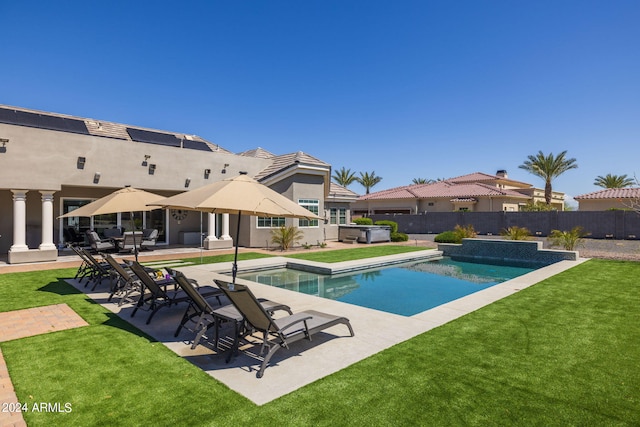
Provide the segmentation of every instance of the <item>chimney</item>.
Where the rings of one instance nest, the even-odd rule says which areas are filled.
[[[496,172],[496,176],[503,178],[508,178],[507,171],[505,170],[499,170]]]

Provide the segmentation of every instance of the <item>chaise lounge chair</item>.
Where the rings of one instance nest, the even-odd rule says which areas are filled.
[[[237,339],[240,334],[240,330],[243,317],[232,304],[228,304],[215,309],[211,306],[207,300],[191,285],[190,280],[182,272],[168,268],[166,268],[167,271],[190,298],[189,305],[174,335],[176,338],[187,322],[192,321],[196,323],[193,332],[197,332],[190,348],[194,349],[210,328],[215,327],[215,337],[214,342],[216,350],[218,349],[219,335],[218,327],[222,321],[230,321],[234,322],[234,345],[227,360],[229,360],[233,353]],[[272,313],[278,310],[283,310],[291,314],[290,308],[286,305],[260,298],[259,301],[268,313]],[[222,305],[220,296],[224,296],[224,292],[218,288],[219,293],[210,295],[217,298],[219,304]]]
[[[158,309],[182,302],[186,302],[190,301],[190,297],[176,286],[174,290],[170,291],[166,289],[169,285],[176,285],[173,279],[156,281],[150,276],[148,271],[139,263],[134,261],[130,266],[131,270],[140,280],[143,286],[140,297],[130,317],[134,317],[138,309],[148,303],[151,312],[146,322],[148,325]],[[209,286],[198,286],[198,292],[205,298],[219,293],[219,289]]]
[[[110,277],[110,267],[108,263],[94,257],[89,251],[77,246],[70,246],[71,248],[83,261],[77,272],[75,277],[79,279],[80,284],[84,278],[88,279],[84,286],[87,287],[91,281],[95,283],[91,289],[93,292],[99,283],[105,278]]]
[[[218,285],[242,315],[250,328],[262,333],[263,337],[262,351],[267,350],[257,375],[258,379],[262,377],[269,362],[279,348],[288,348],[289,344],[305,338],[311,340],[311,336],[332,326],[344,323],[348,328],[351,336],[355,335],[348,319],[312,310],[303,311],[283,318],[275,319],[271,317],[248,288],[244,285],[232,284],[216,280]]]
[[[131,293],[141,292],[143,288],[142,285],[137,277],[126,264],[118,263],[110,254],[105,254],[104,258],[111,267],[111,292],[107,301],[111,301],[115,295],[119,295],[120,299],[118,306],[130,300]]]

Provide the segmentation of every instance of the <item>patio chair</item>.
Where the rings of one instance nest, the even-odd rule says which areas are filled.
[[[143,232],[142,239],[140,244],[140,248],[144,250],[151,250],[151,247],[156,245],[156,240],[158,239],[159,233],[157,229],[144,229]]]
[[[112,228],[103,230],[103,235],[108,239],[117,239],[122,238],[122,233],[121,229],[114,227]]]
[[[143,235],[141,232],[133,232],[125,232],[122,240],[119,244],[119,252],[134,252],[137,246],[137,251],[141,251],[141,246]]]
[[[65,242],[69,245],[77,245],[83,243],[85,239],[82,235],[78,235],[73,227],[67,227],[63,229],[63,233]]]
[[[190,302],[190,297],[184,291],[180,290],[173,279],[164,279],[156,281],[150,276],[149,272],[142,265],[135,261],[130,264],[131,271],[140,279],[143,287],[138,301],[130,317],[134,317],[138,309],[148,303],[150,314],[145,324],[149,324],[151,320],[159,309],[183,302]],[[198,292],[205,298],[219,293],[219,289],[209,286],[198,286]],[[166,289],[170,285],[174,285],[174,289],[170,291]]]
[[[303,311],[283,318],[275,319],[263,308],[248,287],[238,284],[232,285],[226,282],[215,280],[218,285],[242,315],[249,326],[256,331],[262,332],[263,338],[261,353],[267,350],[257,374],[258,379],[262,377],[266,368],[274,354],[281,348],[289,348],[290,344],[305,338],[311,340],[311,336],[337,324],[345,324],[348,328],[351,336],[355,335],[348,319],[312,310]]]
[[[174,335],[176,338],[187,322],[192,321],[196,324],[193,330],[196,334],[191,347],[193,349],[198,345],[200,341],[211,327],[215,327],[215,335],[214,342],[216,350],[218,349],[219,336],[219,332],[218,328],[223,321],[230,321],[234,322],[234,341],[240,334],[240,329],[243,317],[231,303],[216,309],[214,309],[208,302],[193,286],[193,279],[189,279],[181,272],[170,268],[166,268],[167,271],[190,298],[189,305]],[[278,310],[283,310],[291,314],[290,308],[286,305],[261,298],[259,302],[264,307],[267,312],[272,313]],[[216,297],[218,304],[223,305],[219,296],[224,296],[224,292],[218,288],[218,293],[212,294],[211,297]]]
[[[99,252],[103,252],[112,251],[116,250],[116,246],[115,242],[111,239],[101,239],[96,232],[91,230],[87,230],[86,235],[88,239],[90,245],[94,252],[98,253]]]

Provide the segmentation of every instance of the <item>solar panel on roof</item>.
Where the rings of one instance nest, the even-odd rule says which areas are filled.
[[[84,121],[80,120],[36,113],[8,109],[0,108],[0,122],[10,124],[52,130],[61,131],[84,134],[89,134]]]
[[[212,151],[210,147],[210,146],[203,142],[190,140],[185,139],[183,142],[183,147],[188,149],[192,149],[204,151]]]
[[[170,146],[179,147],[181,146],[180,139],[176,138],[176,136],[172,134],[161,133],[131,128],[127,128],[126,130],[133,141],[155,144]]]

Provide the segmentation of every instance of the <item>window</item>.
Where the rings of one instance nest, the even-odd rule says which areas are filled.
[[[257,217],[257,228],[276,228],[280,227],[285,226],[285,217]]]
[[[319,211],[319,201],[316,199],[299,199],[298,204],[303,207],[312,212],[313,214],[318,215]],[[299,219],[299,227],[318,227],[318,220]]]
[[[330,208],[330,224],[333,225],[345,225],[346,223],[346,208]]]

